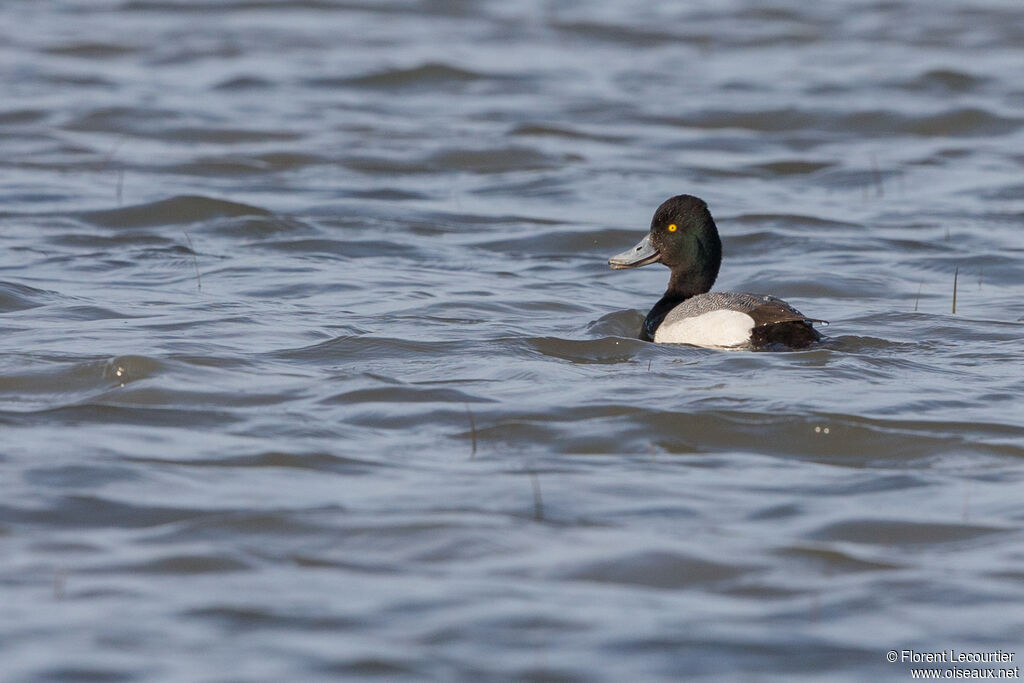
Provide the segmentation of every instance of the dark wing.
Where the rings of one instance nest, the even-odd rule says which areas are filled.
[[[800,322],[828,324],[827,321],[809,318],[782,300],[772,297],[764,297],[767,301],[745,312],[755,320],[755,326],[771,325],[786,322]]]
[[[756,348],[773,348],[784,347],[794,349],[805,348],[822,339],[819,332],[812,327],[813,322],[828,324],[827,321],[808,318],[784,301],[771,297],[766,297],[767,301],[749,311],[748,314],[754,319],[755,325],[751,335],[751,343]]]

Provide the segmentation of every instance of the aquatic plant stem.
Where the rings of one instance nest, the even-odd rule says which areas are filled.
[[[958,265],[955,269],[954,278],[953,292],[952,309],[952,314],[956,315],[957,292],[958,270]]]

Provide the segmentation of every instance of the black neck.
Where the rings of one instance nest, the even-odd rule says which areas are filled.
[[[654,332],[666,316],[674,307],[693,296],[710,291],[717,274],[717,268],[700,273],[688,272],[672,272],[667,290],[663,296],[655,305],[648,314],[644,322],[642,339],[653,342]]]
[[[648,314],[644,322],[642,332],[641,339],[645,341],[653,341],[655,331],[669,312],[676,306],[684,301],[689,296],[680,295],[669,290],[655,305]]]

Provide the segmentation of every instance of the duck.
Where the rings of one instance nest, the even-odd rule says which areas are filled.
[[[682,344],[710,348],[775,350],[804,349],[822,340],[822,335],[814,327],[815,323],[827,325],[827,321],[809,318],[778,297],[744,292],[710,291],[718,275],[722,257],[721,240],[714,220],[705,202],[698,197],[682,194],[667,199],[655,211],[648,234],[635,246],[608,259],[611,269],[635,268],[657,263],[665,264],[671,271],[667,291],[645,317],[640,338],[655,343]]]

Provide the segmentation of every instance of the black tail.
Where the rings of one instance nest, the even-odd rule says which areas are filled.
[[[821,335],[808,321],[786,321],[756,326],[752,331],[751,343],[755,348],[781,346],[796,349],[806,348],[822,339]]]

